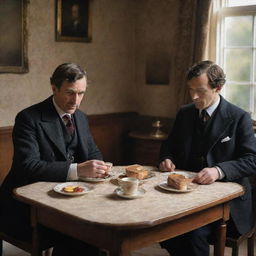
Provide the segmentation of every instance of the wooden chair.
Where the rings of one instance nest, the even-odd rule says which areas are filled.
[[[0,153],[1,151],[0,158],[0,187],[2,183],[10,168],[12,160],[13,153],[12,136],[12,127],[0,127]],[[6,234],[0,229],[0,256],[4,255],[3,254],[3,241],[5,241],[31,254],[32,252],[32,242],[27,242],[16,239]],[[49,256],[50,256],[50,250],[48,249],[50,246],[46,244],[42,246],[42,255]],[[45,248],[47,250],[43,251]]]
[[[27,252],[31,254],[32,254],[32,248],[33,250],[32,241],[23,241],[15,238],[8,234],[7,234],[0,229],[0,256],[4,255],[3,254],[3,241],[5,241]],[[41,255],[44,256],[51,256],[51,249],[49,249],[51,246],[50,242],[46,240],[41,240],[43,241],[40,241]]]
[[[3,232],[0,232],[0,256],[4,255],[3,254],[3,241],[5,241],[27,252],[31,254],[32,252],[32,244],[31,242],[23,241],[16,239],[8,235]],[[45,249],[47,250],[42,250],[42,256],[51,256],[51,250],[49,249]]]
[[[232,256],[239,256],[239,247],[242,242],[246,240],[247,240],[247,255],[250,256],[254,256],[254,244],[256,232],[255,233],[256,229],[255,224],[254,227],[247,233],[236,238],[227,237],[226,244],[226,246],[232,248]]]
[[[242,242],[246,240],[247,240],[247,255],[250,256],[254,256],[254,245],[256,234],[256,176],[252,176],[250,180],[251,181],[252,189],[252,199],[254,214],[254,225],[252,229],[247,233],[236,238],[231,237],[227,237],[226,240],[226,247],[228,247],[232,248],[232,256],[238,256],[239,254],[239,247]]]
[[[4,255],[3,254],[3,241],[5,241],[27,252],[31,254],[32,254],[32,241],[25,241],[19,240],[7,234],[0,229],[0,256]],[[48,249],[51,247],[49,243],[46,241],[45,241],[39,246],[42,248],[41,251],[41,255],[44,256],[51,256],[51,249]],[[0,187],[2,182],[0,180]]]

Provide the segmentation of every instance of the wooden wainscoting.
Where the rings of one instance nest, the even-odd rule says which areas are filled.
[[[116,165],[121,165],[125,163],[126,156],[125,156],[127,140],[127,133],[133,129],[134,120],[138,117],[138,114],[134,112],[127,112],[125,113],[102,114],[98,115],[89,115],[88,118],[91,131],[95,141],[102,153],[105,161],[109,161]],[[7,174],[11,166],[13,153],[12,135],[12,131],[13,127],[9,126],[10,127],[0,127],[0,185]]]
[[[127,144],[128,134],[134,127],[134,123],[138,116],[138,114],[134,112],[127,112],[125,113],[104,114],[96,115],[92,115],[88,116],[90,128],[96,144],[99,148],[103,155],[104,160],[111,162],[115,165],[121,165],[126,163],[128,158],[126,157],[127,149],[126,151]]]
[[[155,117],[142,116],[135,112],[126,112],[124,113],[117,113],[93,115],[88,115],[88,118],[91,131],[95,141],[103,155],[104,160],[111,162],[115,165],[123,165],[135,163],[142,164],[150,164],[157,165],[160,144],[150,140],[144,141],[138,141],[128,136],[129,132],[139,130],[149,133],[152,128],[152,122],[155,121]],[[12,131],[13,127],[9,126],[10,127],[0,127],[0,185],[10,169],[13,154],[12,135]],[[170,119],[165,118],[163,122],[167,131],[170,127]]]
[[[12,135],[12,131],[13,127],[11,126],[7,127],[0,127],[0,185],[7,174],[10,168],[12,160],[13,152]]]

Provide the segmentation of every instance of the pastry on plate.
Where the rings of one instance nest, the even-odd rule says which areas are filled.
[[[140,180],[147,178],[149,174],[149,170],[142,166],[138,164],[133,164],[135,165],[130,165],[125,168],[126,172],[126,176],[136,178]]]
[[[188,185],[192,182],[193,179],[192,178],[188,178],[183,175],[175,173],[168,175],[167,182],[168,186],[170,186],[178,190],[187,190]]]

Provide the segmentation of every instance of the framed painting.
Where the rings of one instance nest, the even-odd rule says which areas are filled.
[[[3,1],[0,1],[0,31],[4,31],[0,37],[0,73],[24,73],[28,72],[27,46],[27,27],[26,29],[27,21],[27,8],[28,0],[7,0]]]
[[[90,0],[56,0],[56,41],[64,41],[87,42],[91,42],[91,23],[90,4]]]
[[[170,64],[171,60],[170,53],[169,55],[168,51],[156,49],[151,49],[151,50],[147,57],[146,62],[146,84],[151,85],[169,85],[170,83],[171,63]]]

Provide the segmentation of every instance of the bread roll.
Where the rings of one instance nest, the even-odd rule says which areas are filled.
[[[167,184],[172,187],[179,190],[187,190],[187,188],[188,184],[192,182],[193,179],[189,178],[187,178],[183,175],[174,173],[169,175],[167,180]]]
[[[126,176],[136,178],[140,180],[147,178],[149,174],[149,171],[147,169],[140,165],[136,164],[128,166],[126,168]]]

